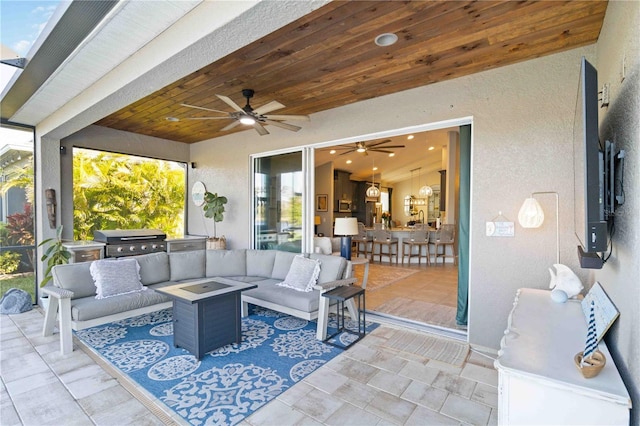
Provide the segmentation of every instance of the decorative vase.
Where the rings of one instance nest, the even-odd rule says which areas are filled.
[[[591,378],[597,376],[601,371],[604,367],[606,363],[606,357],[597,349],[589,359],[585,360],[585,365],[581,365],[582,363],[583,352],[582,351],[576,354],[574,358],[575,365],[580,371],[585,378]]]
[[[207,244],[206,242],[207,249],[218,250],[225,250],[226,248],[226,240],[225,236],[223,236],[219,238],[212,237],[207,239]]]

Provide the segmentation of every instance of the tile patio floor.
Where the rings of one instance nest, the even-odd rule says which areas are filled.
[[[382,344],[400,329],[382,324],[378,329],[243,421],[241,425],[430,425],[453,424],[492,425],[497,422],[497,373],[488,357],[471,352],[463,366],[459,367],[386,348]],[[75,344],[73,354],[66,356],[59,355],[59,336],[41,337],[43,314],[36,309],[22,314],[0,317],[0,424],[4,426],[17,425],[145,425],[180,424],[181,420],[161,415],[157,416],[131,394]]]

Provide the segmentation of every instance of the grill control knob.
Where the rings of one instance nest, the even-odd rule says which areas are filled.
[[[144,251],[145,250],[147,250],[147,246],[145,245],[143,245],[139,248]]]
[[[152,249],[157,249],[158,247],[158,245],[156,244],[152,244]]]
[[[134,246],[130,246],[129,249],[131,252],[135,251],[136,249],[136,247]]]
[[[122,247],[117,247],[117,252],[123,252],[124,250],[124,248]]]

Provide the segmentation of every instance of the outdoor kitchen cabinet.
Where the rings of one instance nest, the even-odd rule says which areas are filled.
[[[181,238],[168,238],[165,240],[167,247],[167,253],[176,252],[199,250],[206,250],[206,242],[207,238],[202,236],[185,236]]]
[[[71,242],[66,242],[62,244],[71,254],[69,261],[69,263],[73,263],[88,262],[105,258],[104,257],[104,250],[105,244],[103,243],[91,241],[75,241]]]

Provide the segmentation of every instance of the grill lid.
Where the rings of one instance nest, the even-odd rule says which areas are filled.
[[[164,241],[167,235],[160,230],[154,229],[132,229],[130,230],[94,230],[94,241],[103,242],[109,244],[115,244],[136,241]]]

